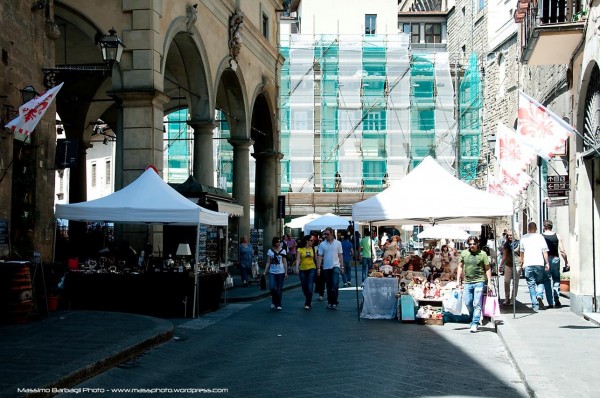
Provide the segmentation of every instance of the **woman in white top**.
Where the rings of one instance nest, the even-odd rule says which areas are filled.
[[[264,273],[265,277],[268,271],[269,273],[269,283],[272,299],[271,309],[282,310],[282,292],[284,280],[288,277],[287,270],[287,266],[286,253],[285,249],[281,248],[281,239],[275,236],[272,240],[272,248],[267,251],[267,261]]]

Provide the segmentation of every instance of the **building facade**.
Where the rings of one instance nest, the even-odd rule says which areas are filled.
[[[162,174],[165,136],[164,116],[181,109],[187,109],[186,123],[192,128],[193,157],[191,170],[196,180],[207,185],[215,186],[214,145],[217,109],[225,116],[231,132],[229,142],[233,147],[232,191],[235,198],[244,208],[244,216],[240,221],[240,232],[248,235],[250,207],[249,161],[251,145],[256,163],[255,173],[258,188],[255,221],[269,239],[278,233],[275,210],[277,206],[279,143],[276,83],[282,60],[277,50],[278,30],[278,11],[284,6],[282,1],[243,2],[238,0],[202,1],[193,3],[171,0],[112,0],[99,3],[73,0],[39,2],[38,8],[19,2],[2,2],[3,26],[24,22],[14,29],[8,29],[2,38],[3,60],[0,82],[2,100],[14,110],[20,103],[12,88],[32,84],[39,93],[52,85],[64,82],[53,109],[49,110],[34,136],[46,139],[23,150],[39,152],[41,163],[36,158],[36,193],[26,195],[33,208],[38,209],[35,220],[25,226],[23,235],[34,234],[28,247],[41,252],[45,262],[52,257],[53,215],[54,182],[55,112],[59,115],[66,138],[76,142],[77,164],[69,170],[69,203],[87,201],[87,152],[96,122],[100,119],[115,132],[114,185],[117,190],[135,180],[150,163]],[[122,56],[114,68],[106,68],[97,44],[112,27],[125,46]],[[121,235],[137,247],[146,243],[147,228],[124,227]],[[11,188],[1,191],[8,197],[14,196],[16,179],[12,170],[2,183]],[[15,215],[10,215],[11,201],[2,202],[2,218],[7,218],[13,235]],[[162,230],[161,226],[153,226],[150,231],[155,248],[161,245]],[[9,145],[3,153],[12,153],[12,135],[4,131],[8,138],[0,144]],[[35,48],[38,53],[34,63],[25,48]],[[7,156],[2,162],[8,166],[12,160]],[[41,128],[48,128],[53,134],[46,134]]]
[[[426,156],[433,156],[450,171],[454,173],[458,157],[462,165],[461,179],[473,179],[479,161],[481,126],[479,115],[482,106],[480,73],[470,54],[465,54],[466,65],[460,83],[453,78],[451,54],[447,51],[446,4],[436,3],[433,10],[414,11],[419,5],[390,1],[356,2],[349,6],[332,2],[302,1],[292,14],[282,20],[280,46],[286,60],[282,68],[280,93],[282,152],[284,156],[281,165],[281,188],[287,199],[288,215],[295,216],[312,212],[334,212],[347,215],[351,214],[351,204],[381,190],[403,177]],[[456,137],[457,128],[461,130],[462,151],[459,156]],[[455,95],[455,84],[463,100],[460,104]],[[459,124],[455,123],[459,106],[462,110]]]

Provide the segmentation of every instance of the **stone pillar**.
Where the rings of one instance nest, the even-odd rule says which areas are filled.
[[[228,141],[233,147],[233,196],[239,204],[243,206],[244,210],[244,217],[240,219],[239,226],[239,236],[246,236],[250,237],[250,194],[249,171],[249,147],[253,145],[253,141],[249,139],[229,139]]]
[[[277,224],[277,197],[278,193],[277,164],[284,157],[280,152],[270,151],[264,151],[266,152],[254,153],[253,156],[256,160],[256,180],[255,203],[255,228],[262,228],[264,231],[264,237],[263,246],[265,255],[268,248],[271,248],[272,238],[278,235],[279,231]]]
[[[114,91],[109,93],[121,106],[122,115],[118,115],[121,125],[116,127],[122,137],[117,136],[118,143],[117,156],[121,158],[116,160],[120,167],[115,169],[115,180],[121,182],[123,187],[127,185],[139,177],[150,164],[154,165],[162,177],[164,144],[163,139],[164,135],[163,124],[164,111],[163,107],[169,98],[162,92],[152,89],[131,89],[133,90]],[[148,226],[124,225],[122,229],[122,236],[116,237],[128,240],[136,251],[141,251],[146,243],[151,243],[157,253],[159,247],[164,247],[162,241],[162,225]]]
[[[187,123],[194,129],[194,142],[193,165],[193,176],[199,183],[211,186],[215,186],[214,177],[214,169],[215,171],[213,156],[213,133],[216,126],[212,120],[207,120],[203,121],[199,120],[192,120]]]

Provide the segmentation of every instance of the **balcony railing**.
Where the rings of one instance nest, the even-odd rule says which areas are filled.
[[[514,21],[521,24],[521,37],[522,55],[523,61],[527,63],[534,54],[538,45],[538,40],[545,34],[549,34],[545,38],[544,52],[548,50],[548,39],[550,34],[556,35],[557,32],[566,35],[571,35],[575,32],[582,32],[587,13],[583,8],[582,0],[518,0],[516,9],[514,13]],[[562,53],[565,54],[570,50],[566,48],[562,48]]]

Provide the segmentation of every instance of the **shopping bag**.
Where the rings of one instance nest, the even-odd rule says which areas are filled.
[[[500,312],[498,297],[489,293],[483,297],[483,306],[482,315],[493,318],[501,315]]]
[[[262,290],[266,290],[266,278],[264,274],[260,276],[260,289]]]
[[[458,289],[453,289],[445,295],[443,299],[443,304],[444,310],[449,312],[455,315],[460,315],[462,308],[462,291]]]

